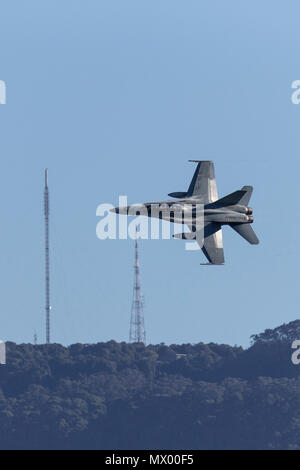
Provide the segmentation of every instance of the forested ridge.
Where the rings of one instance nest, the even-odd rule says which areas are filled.
[[[0,365],[0,449],[300,449],[300,365],[294,365],[291,360],[292,353],[291,344],[296,339],[300,339],[300,321],[295,321],[252,337],[252,345],[247,349],[215,344],[150,345],[109,342],[90,345],[76,344],[66,347],[58,344],[40,345],[6,343],[7,365]]]

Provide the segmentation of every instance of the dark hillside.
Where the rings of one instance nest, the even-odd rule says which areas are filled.
[[[91,345],[76,344],[66,347],[56,344],[36,345],[7,343],[7,365],[0,365],[0,449],[7,449],[89,448],[118,449],[300,449],[300,367],[291,362],[291,343],[300,337],[300,320],[252,337],[253,343],[249,349],[214,344],[152,345],[117,343],[113,341]]]

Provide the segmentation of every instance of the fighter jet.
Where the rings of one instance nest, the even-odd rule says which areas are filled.
[[[198,164],[187,192],[174,192],[167,194],[171,197],[179,200],[177,201],[148,202],[141,206],[146,209],[145,213],[140,206],[117,207],[111,211],[121,214],[134,215],[145,215],[149,217],[156,217],[170,222],[186,224],[191,232],[176,234],[172,237],[188,240],[196,240],[208,261],[207,265],[224,265],[224,255],[222,235],[222,225],[228,225],[232,228],[251,244],[258,244],[259,241],[251,226],[254,220],[252,215],[253,211],[248,205],[253,190],[253,186],[244,186],[240,189],[220,199],[218,197],[213,161],[189,160]],[[201,233],[201,238],[197,235]]]

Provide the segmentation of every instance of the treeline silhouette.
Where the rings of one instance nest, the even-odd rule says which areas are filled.
[[[300,449],[300,367],[291,362],[293,340],[300,339],[300,320],[288,324],[252,337],[252,346],[247,349],[215,344],[150,345],[118,343],[113,341],[91,345],[77,344],[66,347],[57,344],[39,345],[7,343],[7,365],[0,365],[0,449],[7,449]]]

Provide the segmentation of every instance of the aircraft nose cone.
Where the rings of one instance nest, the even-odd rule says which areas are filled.
[[[110,212],[115,213],[119,213],[119,207],[114,208],[110,209]]]

